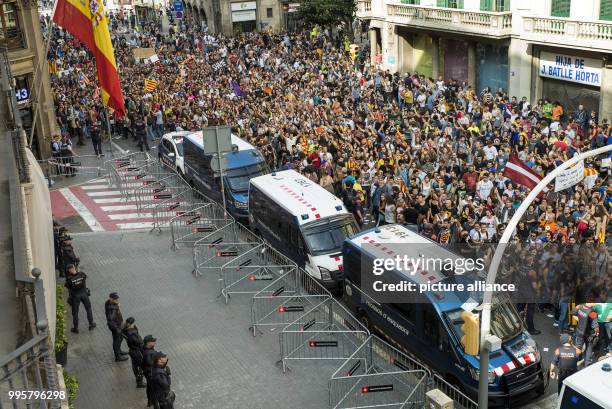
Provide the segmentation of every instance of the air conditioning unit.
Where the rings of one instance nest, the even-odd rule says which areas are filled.
[[[426,393],[426,400],[425,409],[454,409],[454,401],[437,388]]]

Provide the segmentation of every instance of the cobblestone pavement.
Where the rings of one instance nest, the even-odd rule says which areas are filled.
[[[82,270],[88,274],[88,286],[92,292],[92,303],[98,328],[91,332],[87,332],[85,314],[81,307],[81,334],[69,334],[69,356],[66,370],[79,378],[80,388],[76,404],[77,409],[117,408],[126,409],[147,407],[144,390],[136,388],[129,361],[114,363],[111,338],[104,316],[104,304],[110,292],[117,291],[121,297],[121,308],[124,318],[134,316],[142,336],[152,333],[158,340],[158,349],[169,355],[173,386],[177,396],[175,408],[219,408],[266,409],[277,408],[322,409],[328,406],[328,380],[336,365],[294,365],[293,370],[285,374],[274,364],[279,358],[279,339],[274,331],[254,338],[249,331],[249,296],[234,296],[227,307],[217,296],[218,286],[216,277],[192,277],[191,249],[171,251],[169,232],[158,235],[145,232],[97,232],[74,235],[76,251],[82,261]]]

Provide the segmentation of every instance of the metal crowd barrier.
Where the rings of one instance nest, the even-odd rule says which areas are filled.
[[[138,212],[143,212],[156,206],[157,202],[160,198],[167,198],[171,195],[174,196],[191,189],[182,179],[177,173],[164,175],[159,178],[155,176],[142,182],[142,185],[129,191],[129,194],[134,202],[135,201]]]
[[[111,166],[109,176],[109,184],[113,186],[119,190],[124,200],[128,201],[133,193],[135,187],[142,186],[143,181],[149,174],[147,171],[147,167],[151,165],[151,160],[136,160],[129,158],[119,158],[109,161],[114,166]]]
[[[44,173],[48,179],[53,179],[61,176],[82,175],[91,175],[93,178],[102,176],[105,172],[104,161],[95,155],[75,155],[73,156],[60,156],[38,161]]]
[[[284,373],[288,368],[288,360],[316,360],[320,361],[329,360],[345,360],[352,356],[357,349],[362,345],[369,336],[369,331],[343,306],[333,298],[328,298],[284,328],[279,334],[280,354],[281,358],[279,362]]]
[[[246,251],[259,246],[263,243],[260,239],[247,241],[248,237],[241,236],[233,219],[228,214],[228,217],[231,222],[223,227],[206,235],[194,243],[193,248],[193,262],[194,268],[193,273],[196,277],[201,276],[209,272],[218,278],[221,267],[228,261],[228,257],[234,253],[236,258],[240,251]]]
[[[205,203],[193,209],[194,216],[190,217],[183,215],[177,215],[170,220],[170,226],[172,241],[172,249],[177,250],[180,244],[194,244],[201,239],[233,222],[233,218],[229,217],[222,207],[216,203],[213,202],[209,203]],[[200,217],[195,217],[196,214]]]
[[[425,408],[425,396],[428,378],[430,373],[428,369],[376,336],[370,336],[336,371],[331,377],[329,384],[329,406],[334,409],[357,408]]]
[[[261,328],[266,326],[273,327],[290,324],[305,313],[309,312],[332,296],[318,281],[299,268],[294,268],[279,277],[253,296],[251,300],[251,327],[254,337],[258,333],[262,333]]]
[[[144,205],[143,210],[149,209],[152,211],[153,223],[151,231],[158,230],[160,233],[162,227],[167,227],[172,219],[176,216],[180,216],[194,211],[194,209],[203,205],[196,197],[196,191],[188,186],[183,188],[167,189],[153,194],[151,203]],[[198,217],[196,214],[192,217]]]
[[[220,274],[221,295],[224,297],[226,305],[229,301],[231,294],[257,294],[266,287],[271,281],[275,280],[286,273],[297,269],[297,265],[286,257],[271,247],[266,242],[250,249],[245,252],[235,252],[236,256],[232,258],[221,267]],[[252,241],[260,239],[239,223],[235,223],[239,230],[243,230],[253,237]]]

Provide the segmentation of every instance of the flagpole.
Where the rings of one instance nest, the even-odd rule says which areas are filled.
[[[113,152],[112,132],[111,129],[108,109],[106,105],[103,105],[106,120],[107,132],[109,136],[109,147],[110,157],[112,158],[114,157]]]

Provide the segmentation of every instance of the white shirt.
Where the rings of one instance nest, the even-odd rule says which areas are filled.
[[[477,183],[476,189],[479,196],[481,198],[485,200],[488,198],[494,185],[492,184],[494,183],[489,180],[482,180]]]
[[[497,157],[498,152],[495,146],[491,145],[492,146],[489,146],[488,145],[483,148],[483,152],[485,153],[485,158],[486,156],[487,160],[492,160],[496,157]]]

